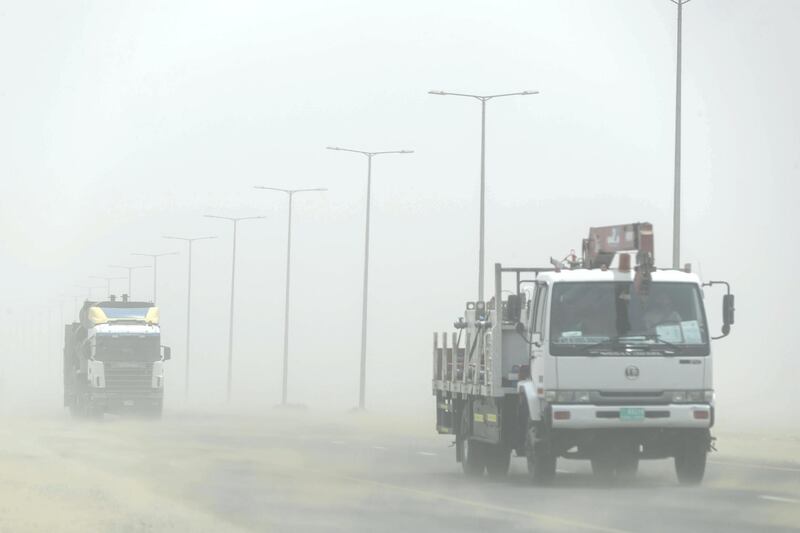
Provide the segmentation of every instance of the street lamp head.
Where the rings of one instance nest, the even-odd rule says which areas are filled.
[[[428,94],[437,95],[445,95],[447,94],[443,91],[439,90],[430,90],[429,89]]]
[[[537,90],[527,90],[520,93],[523,95],[532,95],[539,94],[539,91]]]
[[[343,149],[339,147],[327,146],[326,149],[333,150],[341,150]]]

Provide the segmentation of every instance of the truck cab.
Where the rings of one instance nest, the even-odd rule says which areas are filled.
[[[676,471],[682,483],[702,480],[706,454],[711,444],[710,430],[714,423],[714,397],[712,375],[711,338],[703,302],[702,284],[696,275],[678,270],[653,271],[646,291],[637,286],[634,271],[615,269],[547,271],[538,276],[530,308],[525,314],[526,330],[531,333],[530,378],[520,383],[537,442],[548,443],[539,463],[547,463],[559,457],[591,460],[594,472],[603,477],[635,475],[639,459],[676,457]]]

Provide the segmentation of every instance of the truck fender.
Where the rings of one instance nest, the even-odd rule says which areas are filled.
[[[527,405],[530,421],[537,421],[541,420],[540,400],[536,392],[533,382],[529,380],[518,383],[518,391],[520,396]]]

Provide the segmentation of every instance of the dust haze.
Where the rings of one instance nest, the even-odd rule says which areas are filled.
[[[795,339],[800,284],[794,278],[800,135],[797,2],[696,0],[683,7],[682,258],[704,280],[725,279],[736,293],[737,321],[729,337],[713,343],[718,455],[694,504],[675,487],[668,465],[650,461],[633,486],[601,490],[579,462],[555,490],[528,486],[522,461],[513,461],[509,484],[464,481],[446,437],[436,435],[431,380],[431,333],[450,330],[477,286],[480,137],[480,103],[426,94],[432,89],[490,94],[537,89],[537,95],[488,102],[486,125],[486,286],[495,264],[542,267],[580,247],[589,227],[646,220],[654,225],[656,265],[670,265],[675,121],[675,5],[667,0],[391,3],[302,1],[291,2],[0,2],[0,147],[0,317],[0,414],[2,418],[0,531],[118,531],[451,530],[531,527],[538,530],[639,530],[648,523],[644,509],[626,516],[613,493],[658,495],[663,530],[721,528],[702,514],[705,502],[744,530],[796,528],[800,498],[800,414],[792,401],[800,368]],[[178,252],[158,259],[158,290],[162,343],[173,350],[165,365],[164,419],[146,421],[108,414],[103,420],[72,420],[63,406],[63,325],[77,320],[84,299],[106,299],[105,277],[127,276],[111,264],[150,265],[151,259],[131,254]],[[371,151],[411,149],[413,154],[379,156],[372,161],[366,412],[350,412],[358,405],[367,159],[357,154],[325,150],[328,145]],[[328,189],[293,199],[288,401],[298,409],[276,409],[282,394],[287,197],[255,186]],[[226,401],[232,241],[232,224],[205,215],[265,217],[238,224],[231,399]],[[191,382],[184,382],[188,247],[164,235],[218,236],[193,244]],[[153,271],[143,268],[132,273],[131,298],[153,299]],[[572,512],[563,500],[569,492],[610,509],[599,518]],[[706,288],[705,303],[712,332],[721,325],[720,292]],[[525,492],[553,503],[547,511],[528,503]],[[127,293],[127,279],[111,280],[114,295]]]

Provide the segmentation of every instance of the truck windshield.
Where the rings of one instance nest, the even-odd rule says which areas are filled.
[[[655,351],[664,350],[678,351],[683,355],[708,355],[708,334],[699,288],[693,283],[653,282],[645,295],[634,290],[632,282],[563,282],[554,284],[552,296],[550,338],[551,355],[579,355],[613,353],[615,348],[633,346],[639,349]]]
[[[119,362],[127,361],[136,362],[153,362],[161,359],[160,348],[160,335],[116,334],[114,335],[97,335],[95,339],[95,359],[100,361]]]
[[[125,308],[113,307],[100,307],[108,319],[113,320],[123,320],[127,319],[138,320],[144,320],[150,308],[148,307]]]

